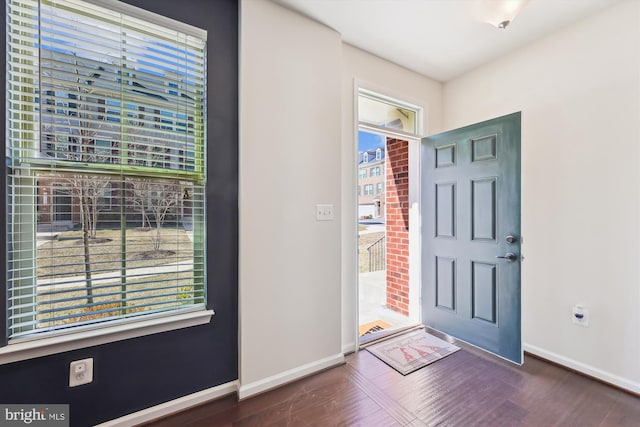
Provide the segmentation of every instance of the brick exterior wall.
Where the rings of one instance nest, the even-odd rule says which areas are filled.
[[[409,315],[409,239],[408,235],[409,219],[408,142],[403,140],[387,138],[386,177],[386,278],[387,282],[386,303],[388,308],[404,315]]]

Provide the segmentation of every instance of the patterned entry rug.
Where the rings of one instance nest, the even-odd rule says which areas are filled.
[[[374,355],[402,374],[406,375],[455,352],[461,349],[421,330],[397,336],[367,347],[366,350]]]

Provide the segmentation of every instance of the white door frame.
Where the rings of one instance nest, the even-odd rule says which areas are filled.
[[[396,138],[408,141],[409,185],[409,318],[412,322],[421,323],[421,288],[420,284],[421,270],[421,234],[420,171],[420,145],[424,127],[423,119],[424,107],[388,95],[381,91],[361,82],[356,81],[354,87],[354,142],[355,158],[357,159],[358,149],[357,138],[360,130],[388,137]],[[358,102],[360,94],[413,111],[416,115],[416,134],[380,126],[376,124],[360,120]],[[358,296],[357,294],[355,300],[356,306],[356,317],[359,313]],[[354,173],[357,177],[357,165],[354,165]],[[359,293],[359,282],[356,286],[356,294]],[[358,199],[356,195],[355,201],[357,213]],[[356,337],[358,336],[357,331],[357,321],[356,324]],[[354,246],[357,251],[357,240]]]

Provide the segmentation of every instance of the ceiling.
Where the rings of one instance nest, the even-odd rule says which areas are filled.
[[[303,14],[338,31],[345,42],[439,81],[447,81],[495,58],[597,12],[622,0],[531,0],[507,28],[502,30],[480,21],[473,0],[273,0],[278,3]]]

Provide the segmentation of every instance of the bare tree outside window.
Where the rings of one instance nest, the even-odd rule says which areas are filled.
[[[139,211],[141,215],[141,229],[146,229],[152,227],[147,213],[148,199],[146,196],[147,190],[151,180],[147,178],[137,178],[135,179],[128,179],[126,181],[130,188],[130,193],[131,195],[130,200],[135,209]]]
[[[104,109],[95,105],[101,103],[91,96],[95,93],[94,82],[102,75],[100,67],[88,76],[81,76],[80,66],[76,58],[74,72],[76,76],[76,94],[67,94],[68,104],[64,106],[67,110],[66,129],[66,144],[53,143],[53,151],[48,150],[49,155],[65,158],[69,160],[92,163],[108,160],[99,155],[96,150],[96,137],[105,119]],[[93,303],[93,286],[90,243],[97,238],[99,213],[103,205],[102,200],[105,194],[110,187],[110,178],[106,176],[91,176],[74,174],[61,179],[72,196],[72,204],[78,207],[83,236],[84,258],[84,270],[88,305]],[[54,113],[56,102],[56,93],[49,90],[48,96],[52,97],[43,101],[47,105],[46,112]],[[59,123],[54,122],[43,124],[44,134],[54,133],[61,128]],[[51,148],[51,137],[46,137],[46,144]]]
[[[145,217],[148,224],[151,225],[150,216],[155,224],[155,231],[152,241],[152,249],[157,252],[161,250],[161,230],[169,214],[175,214],[182,201],[182,186],[174,182],[168,181],[162,181],[138,178],[131,178],[126,181],[130,186],[134,205],[140,208],[142,212],[143,222]],[[145,214],[148,209],[149,215]]]

